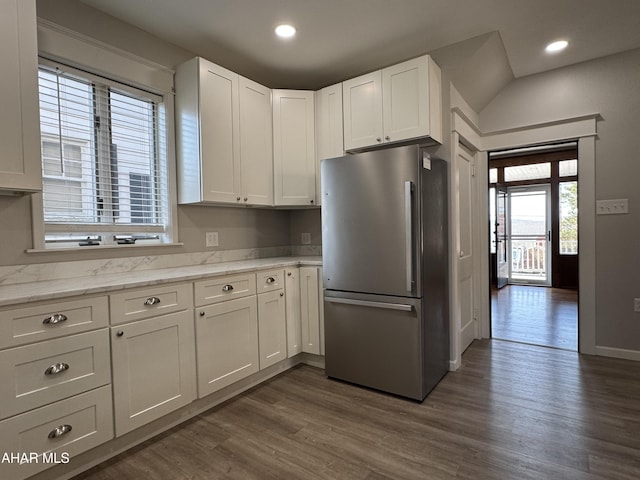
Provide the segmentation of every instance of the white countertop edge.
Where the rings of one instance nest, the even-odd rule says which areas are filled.
[[[200,265],[196,265],[120,273],[23,283],[0,286],[0,307],[39,301],[56,299],[91,294],[102,294],[120,290],[179,282],[191,281],[223,275],[238,274],[246,272],[270,269],[304,266],[322,266],[322,257],[301,256],[299,257],[274,257]]]

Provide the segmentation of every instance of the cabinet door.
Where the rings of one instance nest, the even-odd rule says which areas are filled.
[[[286,358],[287,358],[286,324],[284,290],[279,290],[258,295],[258,314],[259,338],[260,370],[268,367]]]
[[[319,292],[318,269],[315,267],[300,267],[301,326],[302,350],[304,352],[320,355],[320,317]]]
[[[191,402],[195,397],[195,367],[193,319],[191,310],[184,311],[117,326],[111,327],[111,342],[116,436],[120,436]]]
[[[316,92],[316,159],[316,204],[320,206],[321,200],[320,167],[322,159],[344,156],[343,123],[343,115],[342,84],[336,84],[325,88]]]
[[[343,82],[344,145],[345,150],[350,150],[375,145],[382,143],[383,132],[382,105],[382,91],[381,87],[382,81],[381,71],[377,71]]]
[[[234,203],[238,203],[241,198],[239,119],[239,75],[200,58],[200,127],[202,195],[204,201]]]
[[[287,344],[287,356],[291,357],[302,352],[301,322],[300,296],[300,291],[299,268],[286,269],[285,284],[285,300],[286,322]]]
[[[258,324],[256,295],[240,298],[196,309],[196,337],[198,392],[198,396],[201,398],[233,383],[259,370],[258,343]]]
[[[274,182],[275,204],[280,206],[315,205],[315,131],[314,92],[310,91],[280,90],[273,90],[274,169]]]
[[[38,191],[42,190],[40,147],[39,109],[38,104],[36,21],[36,11],[35,0],[2,0],[0,7],[2,11],[0,18],[0,57],[3,61],[3,72],[0,78],[0,147],[0,190],[19,191]]]
[[[113,424],[111,386],[107,385],[10,418],[0,422],[0,451],[29,454],[33,452],[38,454],[38,460],[21,464],[17,462],[0,462],[0,478],[5,479],[18,480],[30,477],[38,472],[53,466],[56,461],[60,462],[65,458],[72,458],[113,438]],[[59,475],[49,475],[49,478],[59,478]]]
[[[386,68],[382,71],[384,142],[398,141],[425,136],[429,134],[429,83],[427,57],[423,56]]]
[[[240,92],[240,147],[241,167],[242,203],[254,205],[273,205],[273,151],[272,144],[273,140],[271,98],[271,89],[240,76],[239,80]]]

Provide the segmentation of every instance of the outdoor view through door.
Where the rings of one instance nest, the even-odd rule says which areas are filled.
[[[489,152],[489,186],[491,281],[492,337],[577,350],[577,299],[578,275],[577,201],[578,197],[577,156],[577,145],[572,142],[559,145],[539,146],[500,152]]]

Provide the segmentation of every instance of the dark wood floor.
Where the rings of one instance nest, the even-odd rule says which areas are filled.
[[[461,369],[449,373],[422,404],[327,379],[323,370],[307,366],[299,366],[250,391],[78,477],[91,480],[264,479],[477,479],[608,479],[640,479],[640,362],[585,356],[573,352],[496,340],[475,341],[465,352]]]
[[[552,347],[577,350],[578,302],[578,290],[563,289],[535,286],[509,285],[497,290],[492,290],[491,309],[491,329],[493,338],[502,339]]]

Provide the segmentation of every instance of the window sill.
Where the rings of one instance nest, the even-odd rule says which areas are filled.
[[[176,243],[153,244],[123,245],[107,245],[85,246],[79,246],[62,248],[26,249],[26,253],[31,254],[54,253],[75,253],[99,250],[113,250],[149,248],[158,248],[177,247],[184,246],[184,244],[180,242]]]

